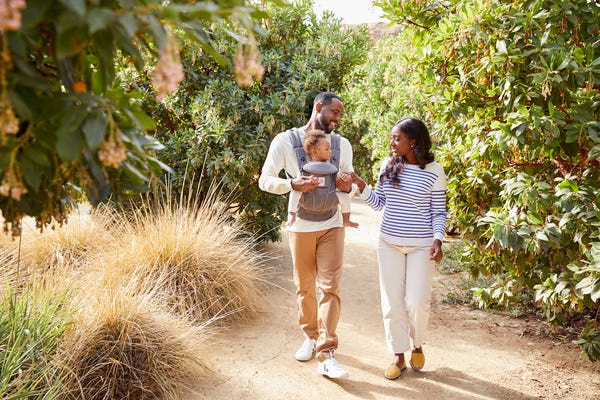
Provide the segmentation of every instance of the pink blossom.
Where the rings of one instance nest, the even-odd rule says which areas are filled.
[[[20,28],[22,20],[21,19],[21,14],[20,10],[25,8],[26,4],[25,0],[0,0],[0,31],[17,30]]]
[[[181,63],[179,52],[175,40],[171,39],[163,49],[162,49],[159,60],[152,75],[152,84],[156,90],[156,97],[157,101],[161,101],[169,94],[176,90],[178,85],[184,78],[183,66]]]

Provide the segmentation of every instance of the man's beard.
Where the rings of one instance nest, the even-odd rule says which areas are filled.
[[[325,126],[321,120],[322,116],[319,116],[317,119],[317,121],[322,131],[323,131],[328,134],[332,132],[333,129],[330,129],[329,126]]]

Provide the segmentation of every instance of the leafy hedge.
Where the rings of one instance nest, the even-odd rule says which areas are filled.
[[[567,324],[582,316],[589,321],[580,343],[591,360],[600,358],[600,266],[598,258],[600,233],[600,4],[587,1],[534,1],[455,2],[438,3],[378,1],[389,19],[406,26],[401,36],[381,43],[358,73],[376,78],[351,89],[356,126],[373,121],[364,142],[385,145],[380,136],[383,128],[386,132],[397,117],[409,114],[424,118],[431,127],[437,146],[436,152],[449,178],[450,229],[471,239],[472,246],[464,255],[464,261],[474,275],[482,274],[496,276],[496,283],[488,288],[479,288],[474,293],[479,303],[486,306],[510,305],[525,293],[533,293],[549,320],[558,324]],[[360,101],[363,96],[373,101],[367,106]],[[373,156],[380,157],[387,150],[378,150]]]
[[[265,35],[256,36],[261,63],[266,67],[263,79],[248,86],[240,86],[235,82],[232,70],[225,70],[190,43],[181,54],[187,77],[176,92],[159,105],[147,104],[150,115],[157,121],[156,136],[167,148],[160,153],[162,160],[175,170],[174,189],[179,191],[186,185],[183,176],[195,176],[199,193],[207,193],[210,186],[218,182],[224,193],[231,193],[231,211],[239,216],[248,229],[267,240],[275,240],[280,236],[279,228],[285,215],[286,203],[285,198],[260,191],[257,182],[271,139],[278,133],[291,127],[304,125],[310,116],[314,95],[324,90],[339,92],[349,71],[365,59],[368,36],[366,29],[347,31],[342,29],[340,21],[328,13],[319,20],[312,10],[310,1],[300,1],[292,7],[267,7],[270,17],[264,24]],[[232,54],[239,50],[238,44],[224,35],[217,35],[213,44],[224,54]]]

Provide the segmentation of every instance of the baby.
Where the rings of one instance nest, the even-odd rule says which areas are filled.
[[[337,173],[337,168],[329,162],[331,155],[331,145],[325,133],[320,130],[311,130],[306,133],[303,145],[308,160],[315,164],[314,162],[320,162],[327,163],[326,169],[330,168]],[[343,227],[358,227],[358,223],[354,222],[350,220],[350,195],[347,193],[336,191],[335,194],[341,207],[343,222]],[[288,219],[285,226],[290,226],[294,224],[296,220],[296,213],[298,209],[302,192],[293,190],[290,194],[288,206]],[[325,180],[322,176],[320,179]]]

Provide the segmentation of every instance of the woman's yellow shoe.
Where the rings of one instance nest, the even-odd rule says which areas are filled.
[[[385,370],[384,373],[384,377],[391,380],[397,379],[406,368],[406,364],[404,360],[403,359],[400,366],[399,366],[395,363],[390,364]]]
[[[412,369],[416,371],[420,371],[424,366],[425,362],[425,357],[421,348],[417,349],[413,349],[411,356],[410,363]]]

